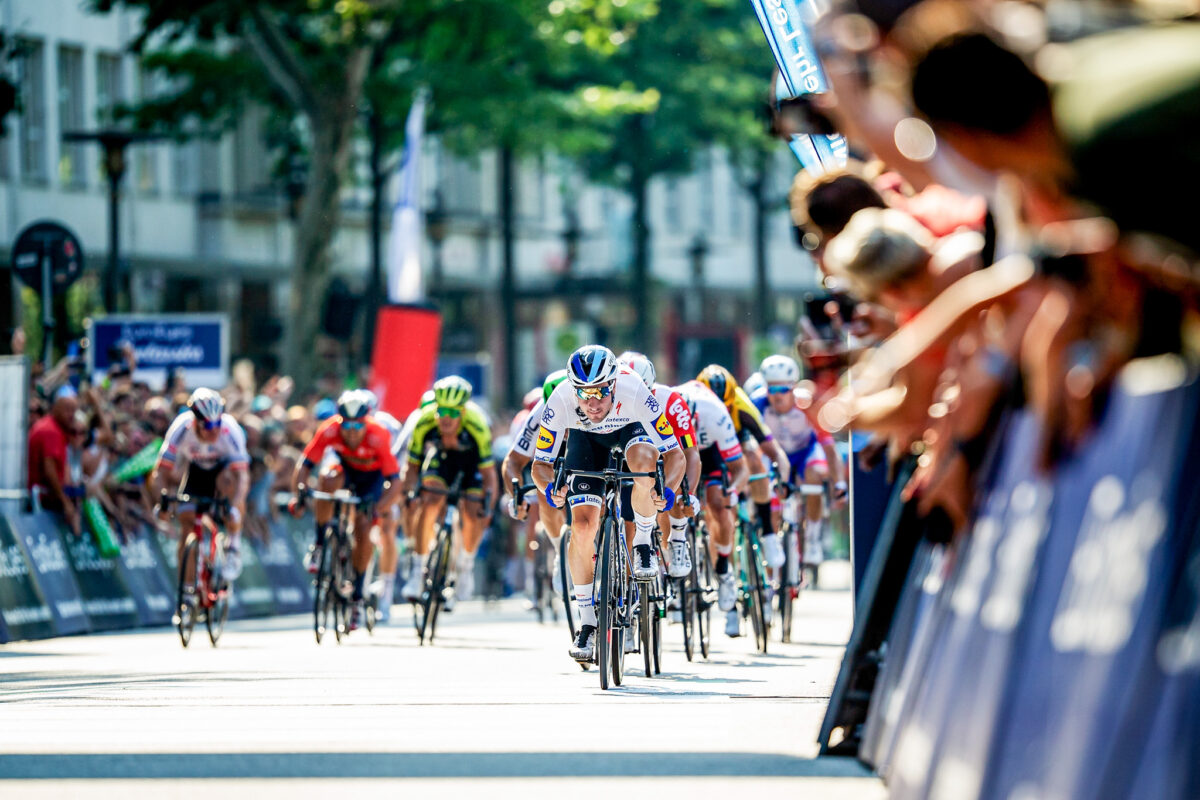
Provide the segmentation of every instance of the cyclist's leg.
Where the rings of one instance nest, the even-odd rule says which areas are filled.
[[[589,642],[584,627],[594,632],[597,621],[593,598],[593,582],[595,574],[595,540],[602,514],[602,497],[603,485],[598,479],[575,476],[570,479],[567,492],[567,502],[571,508],[572,532],[567,558],[580,620],[581,629],[573,653],[587,649]],[[607,465],[609,440],[603,439],[594,442],[592,437],[577,431],[567,439],[565,464],[566,470],[600,470]]]
[[[386,620],[393,599],[395,578],[398,564],[397,532],[399,527],[400,513],[397,503],[377,510],[381,521],[379,540],[380,553],[379,570],[383,585],[380,597],[380,608]]]
[[[812,564],[820,563],[823,559],[823,524],[824,498],[821,494],[805,497],[805,561]],[[822,450],[814,443],[804,467],[804,480],[806,484],[821,486],[829,479],[829,467]]]
[[[771,490],[768,469],[761,452],[752,439],[744,445],[744,454],[750,474],[749,491],[765,535],[773,532],[770,499]]]
[[[384,480],[380,470],[364,471],[343,467],[344,480],[351,490],[362,502],[356,515],[352,556],[352,563],[355,575],[354,586],[354,601],[362,600],[364,589],[365,575],[373,555],[373,546],[370,535],[374,501],[382,494]]]
[[[635,530],[631,545],[633,554],[632,567],[635,577],[644,578],[656,575],[658,570],[657,557],[653,541],[653,535],[657,512],[653,497],[655,480],[651,477],[639,477],[634,480],[629,496]],[[625,447],[625,460],[631,472],[653,472],[660,456],[657,449],[639,430],[639,434],[630,438]]]
[[[180,538],[178,544],[178,556],[182,558],[184,546],[188,537],[194,529],[196,518],[196,501],[213,498],[216,494],[218,469],[205,470],[194,465],[189,465],[179,485],[178,494],[188,495],[192,502],[177,505],[177,517],[180,527]],[[187,570],[186,579],[190,585],[195,579],[194,564],[189,564]]]

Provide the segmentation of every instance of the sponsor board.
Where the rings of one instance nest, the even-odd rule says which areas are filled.
[[[5,520],[0,517],[0,642],[21,639],[46,638],[55,635],[56,631],[52,609],[40,589],[34,572],[21,545]]]
[[[154,534],[149,528],[141,528],[127,541],[122,545],[119,560],[120,568],[136,604],[140,623],[144,625],[164,625],[170,623],[175,610],[176,594],[175,580],[167,578],[167,573],[162,564],[162,556],[154,539]]]
[[[18,515],[4,518],[25,554],[35,580],[52,613],[56,636],[85,632],[94,627],[86,611],[80,583],[72,568],[60,530],[66,530],[59,518],[48,513],[32,515]]]
[[[234,590],[231,595],[230,614],[233,619],[267,616],[275,614],[275,600],[270,579],[259,558],[257,550],[243,537],[241,552],[243,568],[241,574],[234,583]]]
[[[270,582],[276,614],[305,613],[311,609],[311,581],[302,566],[300,557],[286,527],[280,521],[270,526],[270,542],[251,541],[251,545],[257,552],[258,558]]]

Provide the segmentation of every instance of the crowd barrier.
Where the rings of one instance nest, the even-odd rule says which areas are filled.
[[[1179,361],[1134,362],[1114,388],[1101,423],[1085,445],[1050,476],[1040,476],[1034,466],[1039,427],[1027,413],[1015,412],[1005,423],[976,518],[967,535],[949,544],[921,542],[907,563],[906,579],[893,607],[886,643],[875,652],[879,662],[855,754],[886,778],[892,799],[979,800],[1110,798],[1200,798],[1200,419],[1200,383],[1186,376]],[[848,717],[831,707],[827,727]],[[902,531],[885,538],[896,542],[908,536]]]
[[[42,638],[90,632],[169,624],[175,611],[177,574],[177,541],[148,526],[136,530],[114,558],[103,557],[91,535],[73,536],[57,514],[0,515],[0,642]],[[265,542],[243,536],[243,573],[235,582],[230,611],[231,618],[243,618],[311,611],[312,584],[302,565],[302,553],[312,536],[312,518],[295,519],[284,517],[269,524],[271,537]]]

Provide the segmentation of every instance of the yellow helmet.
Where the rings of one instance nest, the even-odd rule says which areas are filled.
[[[701,371],[697,378],[698,381],[704,384],[718,396],[726,406],[730,406],[734,403],[736,390],[738,386],[736,379],[726,368],[716,364],[710,364]]]

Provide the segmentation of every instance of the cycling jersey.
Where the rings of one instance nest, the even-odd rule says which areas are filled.
[[[468,401],[461,411],[461,423],[457,437],[459,450],[475,450],[478,454],[480,467],[491,467],[493,460],[491,431],[487,416],[474,402]],[[451,449],[445,447],[437,424],[438,420],[437,406],[432,404],[422,410],[415,426],[408,450],[409,463],[416,465],[422,464],[428,445],[434,445],[439,451]]]
[[[377,411],[371,415],[372,419],[379,424],[388,432],[390,439],[390,449],[393,454],[398,457],[400,452],[401,438],[403,432],[403,428],[400,422],[393,416],[387,412]]]
[[[197,421],[190,410],[179,415],[169,427],[159,453],[159,461],[173,466],[181,458],[201,470],[212,470],[226,466],[236,469],[246,469],[250,463],[243,429],[230,414],[222,414],[219,434],[213,442],[201,441],[197,434]]]
[[[413,432],[422,414],[424,409],[419,407],[411,412],[406,419],[401,430],[400,436],[395,445],[399,448],[394,451],[399,459],[401,453],[406,452],[411,442]]]
[[[739,386],[735,388],[734,401],[726,407],[733,421],[735,429],[743,438],[749,436],[761,443],[772,439],[772,432],[763,419],[758,409],[743,389]]]
[[[512,431],[513,441],[512,452],[518,455],[530,458],[533,456],[533,450],[545,405],[545,401],[539,400],[537,404],[522,420],[519,429],[515,423]]]
[[[675,388],[684,398],[695,406],[695,414],[693,420],[698,439],[698,444],[701,449],[716,447],[723,461],[732,461],[742,457],[742,447],[733,421],[721,400],[704,384],[695,379]]]
[[[674,389],[663,384],[655,383],[651,390],[656,399],[662,404],[680,447],[687,448],[695,447],[696,443],[695,427],[686,400]]]
[[[782,450],[789,456],[809,451],[814,442],[833,445],[833,438],[819,426],[807,411],[794,404],[782,415],[774,411],[769,402],[767,392],[757,393],[752,399]]]
[[[637,375],[625,369],[618,374],[612,393],[612,406],[607,416],[598,422],[592,422],[579,406],[573,385],[566,380],[557,387],[545,405],[541,418],[534,459],[541,462],[553,462],[560,450],[567,430],[579,430],[591,434],[608,434],[638,422],[660,453],[679,448],[673,429],[661,402],[653,395]]]
[[[342,438],[342,417],[336,414],[321,425],[303,452],[303,458],[310,466],[319,463],[326,452],[332,449],[345,467],[360,472],[379,472],[389,479],[399,474],[398,462],[391,450],[391,437],[386,429],[370,417],[365,420],[365,432],[358,447],[351,449]]]

